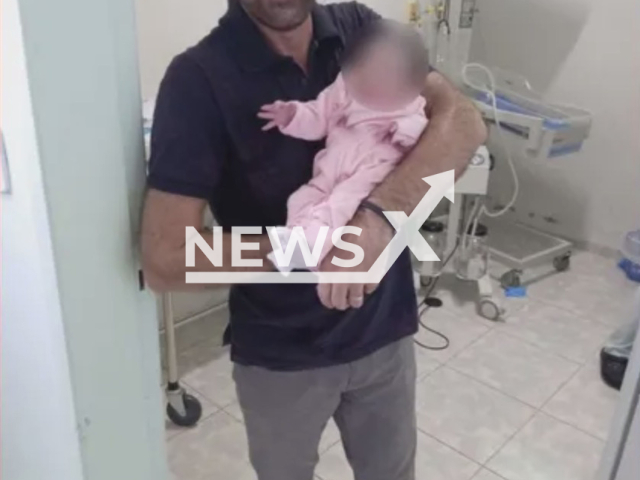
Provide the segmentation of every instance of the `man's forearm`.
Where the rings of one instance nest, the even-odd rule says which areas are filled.
[[[206,255],[201,248],[195,246],[195,261],[193,267],[186,267],[186,245],[164,246],[152,258],[148,255],[144,268],[147,280],[152,288],[157,291],[196,290],[218,287],[220,285],[198,284],[187,284],[185,280],[187,272],[262,272],[272,270],[272,266],[265,256],[271,251],[271,245],[267,235],[242,235],[242,244],[255,243],[259,247],[255,250],[241,250],[242,260],[255,260],[260,262],[261,266],[232,266],[233,246],[233,235],[228,233],[221,234],[222,245],[215,245],[213,233],[209,228],[199,232],[209,246],[217,249],[222,248],[222,265],[216,267]],[[160,261],[153,261],[155,257]]]
[[[370,199],[385,210],[400,211],[410,214],[430,187],[421,178],[454,169],[457,178],[463,173],[476,150],[486,139],[487,131],[480,115],[471,102],[461,94],[440,74],[433,73],[428,77],[425,95],[428,100],[430,122],[418,143],[402,162],[394,170],[372,193]]]

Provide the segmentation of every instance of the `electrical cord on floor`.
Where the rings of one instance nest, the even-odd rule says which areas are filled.
[[[419,306],[419,324],[423,329],[440,338],[444,341],[443,345],[437,346],[430,346],[425,344],[414,338],[414,342],[420,347],[427,350],[436,351],[444,350],[450,346],[450,340],[446,335],[426,325],[423,319],[423,315],[432,307],[440,307],[443,302],[439,299],[431,296],[435,289],[441,277],[437,276],[430,286]],[[440,270],[442,272],[453,257],[461,244],[465,239],[467,233],[474,222],[477,224],[479,210],[482,208],[480,203],[477,200],[471,211],[471,214],[463,232],[462,239],[458,239],[454,247],[442,264]],[[475,233],[475,226],[473,230]]]
[[[434,351],[439,351],[444,350],[449,347],[450,341],[447,336],[440,332],[427,326],[422,319],[422,315],[427,311],[429,307],[425,307],[419,314],[419,323],[422,328],[427,331],[436,336],[440,337],[444,342],[444,344],[439,346],[431,346],[424,343],[414,338],[415,344],[424,349]]]
[[[443,345],[437,346],[430,346],[421,342],[414,338],[414,342],[420,347],[427,350],[436,351],[444,350],[450,346],[450,340],[446,335],[426,325],[426,324],[423,320],[423,315],[433,306],[441,307],[442,303],[439,299],[432,297],[431,296],[437,285],[440,278],[438,275],[431,284],[422,301],[420,304],[419,317],[419,324],[423,329],[440,338],[444,341]],[[441,270],[443,270],[454,255],[458,248],[460,242],[457,242],[454,248],[442,264]]]

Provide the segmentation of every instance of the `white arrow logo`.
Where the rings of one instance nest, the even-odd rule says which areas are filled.
[[[284,275],[280,272],[266,272],[262,273],[244,272],[186,272],[186,283],[352,283],[379,283],[405,248],[409,247],[419,261],[436,261],[440,260],[420,233],[420,229],[443,198],[454,201],[454,188],[455,180],[454,171],[450,170],[439,174],[422,178],[431,187],[413,211],[409,217],[403,212],[392,211],[384,213],[397,232],[382,253],[367,272],[302,272],[296,271]]]

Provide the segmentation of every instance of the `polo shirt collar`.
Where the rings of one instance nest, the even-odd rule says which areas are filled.
[[[237,2],[233,2],[228,11],[220,21],[220,26],[226,29],[228,37],[232,42],[237,60],[246,71],[257,71],[264,70],[284,60],[284,57],[273,51],[254,22]],[[320,44],[330,39],[342,41],[335,23],[323,5],[315,4],[311,12],[313,24],[313,41]]]

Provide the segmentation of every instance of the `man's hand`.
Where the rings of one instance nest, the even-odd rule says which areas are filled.
[[[394,235],[391,226],[375,213],[368,210],[361,209],[356,214],[350,225],[361,228],[361,236],[351,235],[344,235],[342,239],[361,247],[365,253],[362,264],[351,269],[336,266],[331,261],[335,255],[340,257],[346,253],[341,250],[334,248],[327,254],[320,266],[319,270],[323,272],[368,271],[389,243]],[[377,288],[378,284],[340,284],[320,283],[318,287],[318,295],[323,305],[328,308],[343,310],[361,307],[365,300],[365,296],[371,293]]]
[[[290,124],[296,113],[296,106],[290,102],[276,101],[276,102],[262,106],[258,116],[259,118],[269,121],[261,130],[266,131],[276,127],[280,128],[284,128]]]

